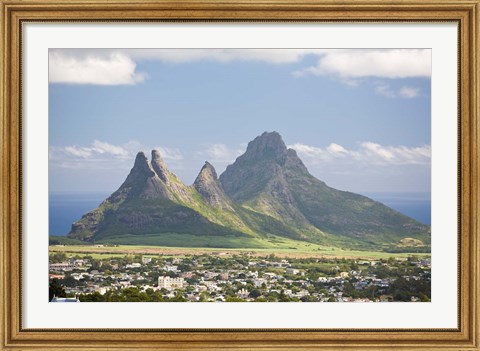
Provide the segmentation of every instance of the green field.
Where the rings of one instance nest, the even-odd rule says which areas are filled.
[[[50,246],[50,252],[63,252],[71,254],[87,254],[93,257],[109,257],[140,254],[145,255],[191,255],[207,253],[208,254],[217,254],[224,253],[229,254],[248,253],[260,256],[274,254],[281,257],[324,257],[370,259],[377,259],[393,257],[398,258],[413,256],[420,256],[425,257],[431,255],[423,253],[422,254],[414,253],[393,253],[369,251],[344,250],[332,247],[325,247],[313,244],[305,243],[299,245],[296,241],[297,247],[288,247],[287,243],[284,247],[266,248],[211,248],[179,247],[153,246],[131,245],[106,246],[94,245],[74,245]]]

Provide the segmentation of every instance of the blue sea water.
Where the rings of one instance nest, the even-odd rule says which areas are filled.
[[[98,206],[110,194],[104,193],[84,193],[80,194],[76,193],[52,193],[49,198],[49,230],[51,235],[57,235],[61,236],[65,235],[70,231],[72,223],[80,219],[82,215]],[[363,194],[392,208],[425,224],[431,225],[431,198],[430,193],[363,193]]]
[[[50,235],[55,235],[62,236],[67,235],[71,228],[72,223],[80,219],[82,215],[98,206],[98,205],[111,194],[101,193],[51,193],[49,197],[49,231]]]
[[[431,193],[364,193],[362,194],[374,200],[382,203],[410,217],[411,217],[424,224],[431,225]]]

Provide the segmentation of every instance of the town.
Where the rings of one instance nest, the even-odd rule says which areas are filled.
[[[395,301],[428,302],[431,297],[431,262],[428,256],[412,256],[373,260],[345,258],[288,258],[278,257],[273,254],[261,256],[253,252],[217,252],[177,256],[157,255],[96,255],[58,252],[51,252],[50,257],[50,288],[49,301],[56,302],[263,302],[391,302]]]

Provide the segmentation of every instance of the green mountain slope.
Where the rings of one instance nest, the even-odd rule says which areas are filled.
[[[250,142],[245,153],[241,156],[218,178],[214,167],[206,161],[192,186],[185,185],[167,168],[158,151],[154,150],[150,161],[141,151],[136,157],[134,165],[124,183],[97,208],[87,213],[78,221],[74,223],[68,237],[89,242],[99,242],[185,246],[230,247],[267,247],[273,242],[289,242],[302,241],[346,248],[375,249],[391,248],[413,240],[418,245],[430,245],[430,228],[364,196],[333,189],[311,175],[293,149],[287,149],[280,135],[275,132],[263,134]]]
[[[250,142],[245,153],[236,160],[219,178],[226,193],[233,199],[244,206],[291,224],[305,234],[308,240],[317,242],[339,244],[352,247],[367,246],[369,247],[395,243],[406,237],[418,239],[425,244],[430,244],[430,228],[380,203],[363,196],[333,189],[311,175],[293,149],[287,149],[279,134],[274,132],[263,134]]]
[[[140,151],[135,160],[134,166],[124,183],[107,199],[97,208],[87,213],[78,221],[74,223],[68,237],[89,242],[107,241],[115,242],[114,238],[129,236],[129,242],[135,242],[134,236],[140,242],[145,242],[140,236],[157,237],[149,242],[166,242],[174,235],[184,235],[187,241],[189,235],[209,237],[213,236],[226,237],[219,242],[227,243],[235,237],[233,247],[248,246],[249,239],[276,235],[297,238],[296,232],[277,220],[237,205],[224,193],[218,180],[215,169],[207,162],[201,170],[197,178],[192,186],[186,186],[171,172],[166,167],[158,151],[153,150],[151,163]],[[212,240],[208,239],[209,246],[213,245]],[[246,239],[239,241],[239,236]]]

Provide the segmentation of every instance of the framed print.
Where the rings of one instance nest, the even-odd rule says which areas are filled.
[[[374,1],[338,4],[330,1],[283,2],[183,2],[35,1],[2,1],[2,134],[1,349],[266,349],[412,349],[479,350],[478,277],[478,1],[396,1],[387,5]]]

